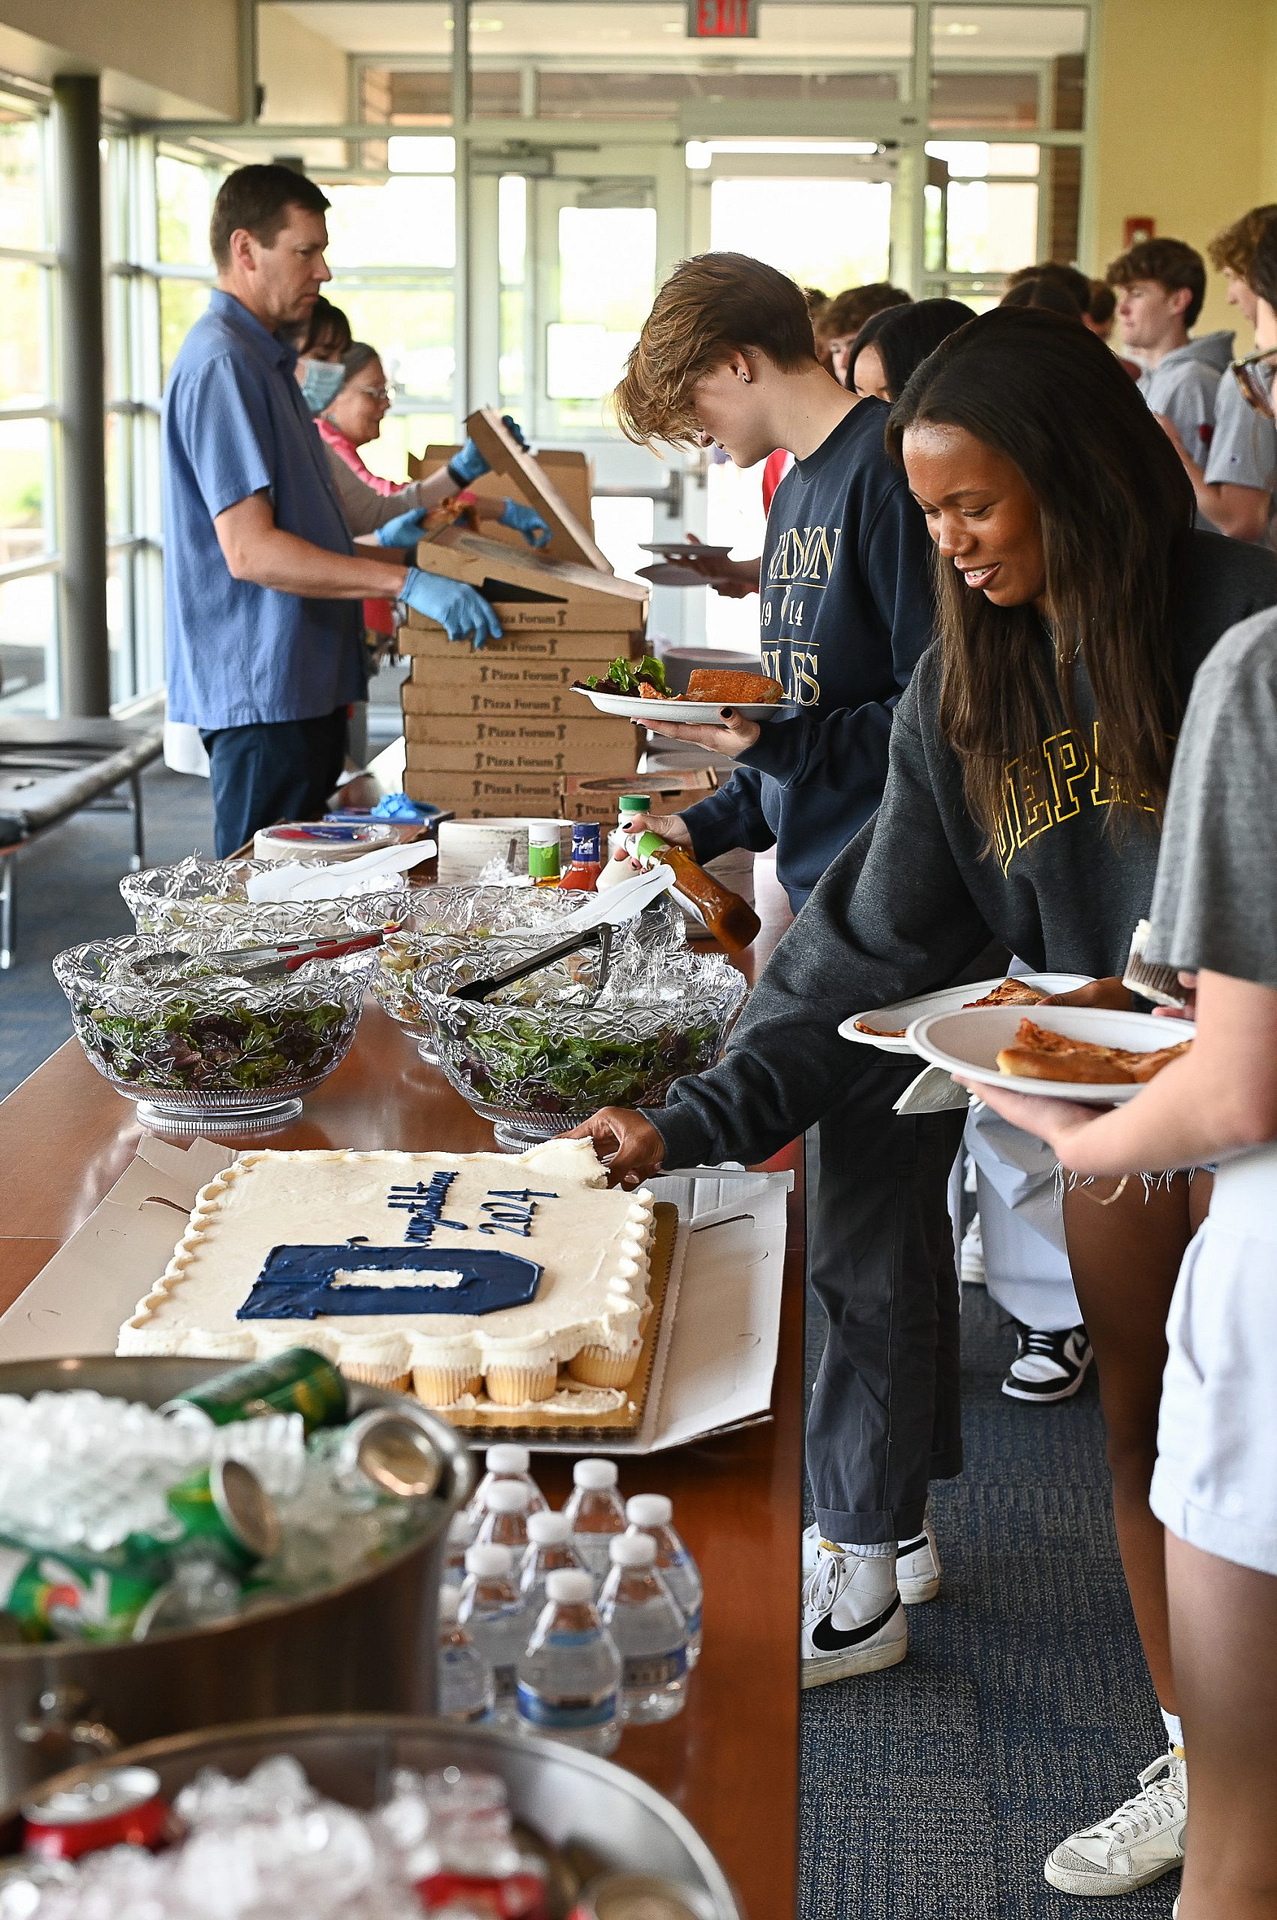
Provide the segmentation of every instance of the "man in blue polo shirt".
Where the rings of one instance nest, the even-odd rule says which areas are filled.
[[[297,354],[274,331],[306,320],[329,273],[325,261],[327,200],[315,184],[287,167],[262,165],[240,168],[222,183],[209,230],[219,285],[176,356],[165,394],[162,420],[168,718],[198,726],[208,752],[219,858],[275,820],[319,815],[343,767],[348,704],[366,695],[360,602],[367,598],[399,599],[444,625],[452,639],[500,637],[491,606],[470,587],[426,574],[352,543],[323,449],[296,377]]]

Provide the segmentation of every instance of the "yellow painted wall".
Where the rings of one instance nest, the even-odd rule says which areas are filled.
[[[1122,221],[1133,214],[1154,217],[1158,233],[1183,239],[1199,249],[1223,226],[1249,206],[1277,196],[1277,0],[1104,0],[1100,25],[1098,117],[1095,186],[1094,259],[1087,264],[1098,274],[1122,248]],[[1224,305],[1222,279],[1212,273],[1198,332],[1236,324],[1236,314]]]

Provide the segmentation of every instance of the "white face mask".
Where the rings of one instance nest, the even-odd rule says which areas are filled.
[[[297,364],[302,373],[300,384],[303,399],[311,415],[318,416],[337,396],[345,382],[345,372],[341,362],[326,362],[311,358],[301,358]]]

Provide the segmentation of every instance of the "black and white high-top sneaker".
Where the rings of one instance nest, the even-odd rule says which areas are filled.
[[[897,1664],[907,1655],[908,1626],[896,1579],[894,1554],[869,1558],[819,1543],[816,1566],[802,1587],[801,1684],[804,1689]]]
[[[1093,1358],[1092,1349],[1084,1325],[1057,1331],[1033,1329],[1016,1322],[1017,1353],[1002,1384],[1002,1392],[1010,1397],[1029,1402],[1050,1403],[1072,1397],[1079,1389]]]

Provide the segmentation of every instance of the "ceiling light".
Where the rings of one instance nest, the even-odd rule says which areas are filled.
[[[978,35],[981,29],[978,23],[953,21],[943,25],[940,30],[945,35],[952,37],[969,37]]]

